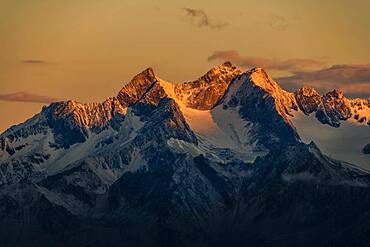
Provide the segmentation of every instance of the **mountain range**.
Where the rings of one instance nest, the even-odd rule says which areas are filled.
[[[320,95],[314,88],[304,87],[294,92],[285,91],[261,68],[242,71],[228,62],[213,68],[196,80],[183,83],[171,83],[159,78],[151,68],[142,71],[121,89],[116,96],[99,103],[80,103],[72,100],[51,103],[25,122],[11,127],[0,135],[0,246],[32,246],[30,241],[36,241],[38,246],[369,246],[370,232],[370,99],[349,99],[339,89]]]

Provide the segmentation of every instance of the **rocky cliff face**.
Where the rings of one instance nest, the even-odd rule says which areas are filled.
[[[196,109],[205,110],[209,110],[216,106],[223,96],[232,80],[239,74],[242,72],[237,69],[231,63],[227,62],[223,64],[214,68],[209,71],[204,75],[197,80],[181,84],[177,84],[175,87],[175,92],[178,98],[184,102],[186,106]]]
[[[346,120],[352,116],[352,114],[349,100],[344,96],[343,92],[336,90],[331,91],[333,92],[329,92],[323,96],[322,103],[319,107],[316,113],[316,117],[323,123],[333,125],[331,126],[338,127],[340,124],[340,120]]]
[[[48,107],[44,108],[42,113],[46,115],[47,118],[52,119],[56,121],[64,121],[72,125],[75,125],[84,128],[96,129],[107,126],[113,118],[117,115],[125,115],[125,109],[116,98],[110,98],[101,103],[91,103],[85,104],[79,103],[73,100],[69,101],[53,103]]]
[[[148,68],[139,74],[134,77],[131,81],[120,90],[117,97],[121,104],[126,107],[133,104],[142,98],[143,96],[148,90],[157,80],[157,78],[152,68]]]
[[[353,99],[351,100],[350,101],[349,99],[352,112],[353,118],[359,122],[359,123],[366,124],[370,126],[370,99]]]
[[[296,130],[294,119],[301,113],[306,118],[317,116],[316,123],[340,131],[344,121],[356,122],[358,128],[368,128],[370,100],[348,99],[337,90],[321,96],[312,88],[303,88],[293,93],[285,91],[262,69],[256,68],[242,73],[228,62],[212,69],[199,79],[189,83],[173,85],[161,79],[149,68],[136,76],[114,97],[100,103],[83,104],[73,101],[53,103],[29,120],[4,132],[0,137],[0,244],[26,246],[36,239],[41,246],[100,246],[104,245],[115,246],[195,246],[238,246],[247,242],[254,246],[366,246],[368,239],[370,207],[369,202],[370,174],[352,164],[328,158],[315,143],[305,144]],[[366,155],[368,149],[366,145],[358,154]]]
[[[341,122],[352,118],[355,122],[356,121],[361,124],[369,125],[370,110],[369,103],[369,99],[350,99],[346,98],[342,91],[336,90],[329,92],[322,96],[317,93],[313,88],[303,87],[294,93],[297,102],[300,109],[304,114],[309,115],[312,113],[315,113],[316,117],[321,123],[330,125],[334,127],[340,127]]]
[[[308,115],[317,110],[322,101],[322,97],[318,94],[314,88],[307,87],[303,87],[295,92],[294,95],[299,107],[304,114]]]
[[[294,111],[299,110],[293,94],[285,91],[262,69],[256,68],[241,75],[233,81],[228,92],[222,102],[225,107],[238,107],[241,116],[246,120],[256,124],[254,129],[260,134],[259,142],[264,142],[264,146],[274,147],[275,144],[282,141],[295,142],[297,137],[288,116]]]

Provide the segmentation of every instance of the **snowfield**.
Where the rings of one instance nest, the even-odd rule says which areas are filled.
[[[365,169],[370,171],[370,155],[367,155],[362,152],[363,147],[368,143],[370,143],[370,132],[369,127],[354,121],[342,121],[340,127],[336,128],[331,126],[320,123],[312,113],[308,117],[301,112],[295,112],[291,120],[299,135],[304,142],[309,143],[312,141],[318,146],[323,153],[334,159],[341,160],[354,164],[356,164]]]

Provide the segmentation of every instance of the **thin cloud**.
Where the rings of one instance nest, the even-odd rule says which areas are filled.
[[[334,88],[339,88],[353,96],[363,96],[370,97],[370,64],[358,65],[343,64],[341,65],[334,65],[330,67],[316,70],[312,71],[306,71],[296,72],[291,76],[279,78],[277,79],[290,88],[296,88],[301,86],[304,84],[313,86],[317,88],[322,91],[326,91],[330,90]]]
[[[288,72],[303,71],[320,68],[327,63],[323,60],[309,59],[301,59],[299,58],[283,60],[263,58],[262,57],[246,56],[241,56],[237,51],[233,50],[227,50],[225,51],[215,51],[212,55],[208,57],[208,61],[219,60],[226,61],[230,61],[239,66],[244,68],[261,67],[265,69],[270,69],[284,71]]]
[[[223,22],[212,20],[203,10],[199,9],[187,8],[183,8],[186,14],[186,16],[192,24],[198,27],[204,27],[212,29],[219,29],[223,28],[229,24],[227,22]]]
[[[342,84],[356,82],[370,82],[370,64],[364,65],[352,65],[344,64],[342,65],[334,65],[330,67],[314,71],[306,72],[296,72],[292,77],[286,77],[287,79],[295,81],[300,80],[316,80],[332,82],[340,83]]]
[[[47,96],[39,95],[27,92],[14,92],[16,93],[4,94],[0,94],[0,100],[3,101],[19,102],[38,103],[49,103],[53,102],[58,101],[58,99],[49,97]]]
[[[277,78],[277,81],[285,88],[289,90],[295,90],[305,85],[312,86],[322,93],[330,91],[334,89],[340,89],[347,93],[348,97],[370,97],[370,64],[358,65],[345,64],[339,65],[334,65],[327,67],[325,60],[328,60],[325,57],[317,59],[302,59],[298,58],[285,60],[271,59],[261,57],[245,56],[241,56],[236,50],[228,50],[226,51],[217,51],[207,58],[210,61],[217,60],[230,61],[239,66],[246,68],[261,67],[265,69],[276,70],[290,73],[291,76]]]
[[[21,60],[22,63],[29,64],[46,64],[50,62],[42,60],[31,59],[27,59],[25,60]]]
[[[273,29],[279,31],[284,31],[288,28],[289,24],[288,20],[285,17],[277,15],[271,15],[268,21],[268,25]]]

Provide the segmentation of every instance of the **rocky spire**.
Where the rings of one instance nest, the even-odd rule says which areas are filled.
[[[255,68],[245,73],[249,76],[247,82],[251,84],[253,88],[258,88],[258,90],[262,90],[263,92],[267,93],[267,96],[271,96],[275,102],[276,108],[281,115],[287,120],[287,115],[290,115],[292,109],[298,110],[297,104],[293,94],[284,90],[268,75],[264,69],[260,68]]]
[[[152,68],[148,68],[143,71],[135,76],[134,76],[132,80],[120,90],[117,97],[121,104],[125,107],[126,107],[138,101],[147,91],[150,86],[158,80]]]
[[[236,68],[229,62],[225,62],[224,64],[216,66],[210,70],[200,78],[194,81],[181,84],[177,84],[175,88],[175,92],[178,98],[184,102],[188,107],[196,109],[204,110],[208,110],[213,108],[221,99],[225,93],[231,81],[238,75],[242,72]]]
[[[322,100],[321,94],[320,96],[315,89],[311,87],[304,86],[298,90],[294,93],[295,98],[299,107],[304,114],[308,115],[313,112],[315,112],[318,108]]]
[[[340,127],[340,120],[346,120],[352,116],[351,105],[350,107],[350,102],[344,95],[342,91],[336,89],[324,95],[322,99],[322,103],[319,107],[316,113],[316,118],[323,123],[328,124],[335,127]]]
[[[254,68],[238,76],[231,84],[222,101],[223,109],[232,108],[237,109],[242,118],[254,124],[254,130],[258,135],[263,137],[258,140],[257,144],[274,149],[280,141],[284,141],[288,143],[293,143],[297,141],[298,137],[291,122],[289,115],[293,109],[298,111],[298,107],[293,94],[285,91],[261,68]]]

